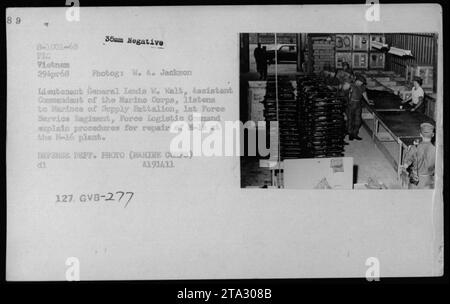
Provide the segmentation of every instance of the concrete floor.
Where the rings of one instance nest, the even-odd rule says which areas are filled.
[[[363,184],[367,183],[369,178],[382,183],[390,189],[401,189],[400,181],[397,180],[397,173],[381,151],[377,147],[369,134],[365,128],[361,127],[359,135],[364,140],[358,141],[348,141],[349,145],[345,146],[345,156],[354,157],[354,184]],[[265,168],[259,168],[259,160],[256,158],[241,158],[241,187],[254,186],[262,186],[270,184],[270,171]],[[241,79],[242,83],[246,83],[246,81],[251,80],[258,79],[259,75],[255,72],[249,72],[251,73],[241,74]],[[292,70],[296,66],[288,64],[282,67],[286,68],[286,74],[292,74]],[[242,96],[246,97],[247,92],[243,92]],[[243,99],[243,105],[246,106],[247,102]],[[245,119],[243,116],[241,119]]]
[[[397,179],[397,175],[395,170],[385,157],[383,153],[377,148],[368,132],[362,127],[358,135],[364,139],[360,141],[355,140],[349,141],[349,145],[345,146],[345,157],[353,157],[354,163],[354,184],[366,184],[370,178],[384,184],[389,189],[401,189],[400,183]],[[270,185],[271,181],[270,171],[266,168],[260,168],[258,159],[254,157],[241,157],[241,187]]]

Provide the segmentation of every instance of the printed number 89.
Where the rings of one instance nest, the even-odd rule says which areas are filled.
[[[12,24],[13,22],[13,17],[9,16],[6,19],[7,24]],[[21,23],[21,19],[20,17],[16,17],[15,20],[15,24],[19,24]]]

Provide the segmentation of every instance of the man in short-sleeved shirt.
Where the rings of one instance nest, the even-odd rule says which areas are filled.
[[[424,99],[424,92],[421,86],[422,82],[421,78],[417,77],[416,77],[413,82],[414,87],[412,89],[411,93],[411,97],[403,102],[403,103],[407,103],[407,107],[411,112],[417,111],[423,113],[424,113],[425,108]]]

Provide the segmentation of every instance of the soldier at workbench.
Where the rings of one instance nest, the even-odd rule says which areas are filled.
[[[435,160],[436,148],[432,143],[432,139],[434,136],[434,126],[429,123],[422,123],[420,126],[420,133],[422,140],[419,144],[415,145],[409,146],[405,156],[403,167],[402,169],[409,173],[409,182],[408,189],[434,189]]]
[[[361,126],[362,122],[362,98],[364,98],[368,104],[374,103],[368,99],[365,87],[366,81],[363,75],[356,75],[355,83],[351,84],[349,91],[349,102],[347,110],[348,130],[349,140],[357,139],[355,140],[362,140],[362,138],[358,136],[359,130]]]

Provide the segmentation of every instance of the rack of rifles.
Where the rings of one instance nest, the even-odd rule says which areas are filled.
[[[343,156],[344,150],[344,139],[346,130],[344,117],[345,105],[344,99],[338,95],[338,91],[327,84],[324,78],[312,75],[298,76],[295,80],[291,80],[287,77],[278,77],[278,102],[276,98],[276,81],[273,77],[268,79],[266,89],[266,94],[263,101],[264,107],[264,116],[266,121],[279,121],[279,145],[280,159],[335,157]]]

